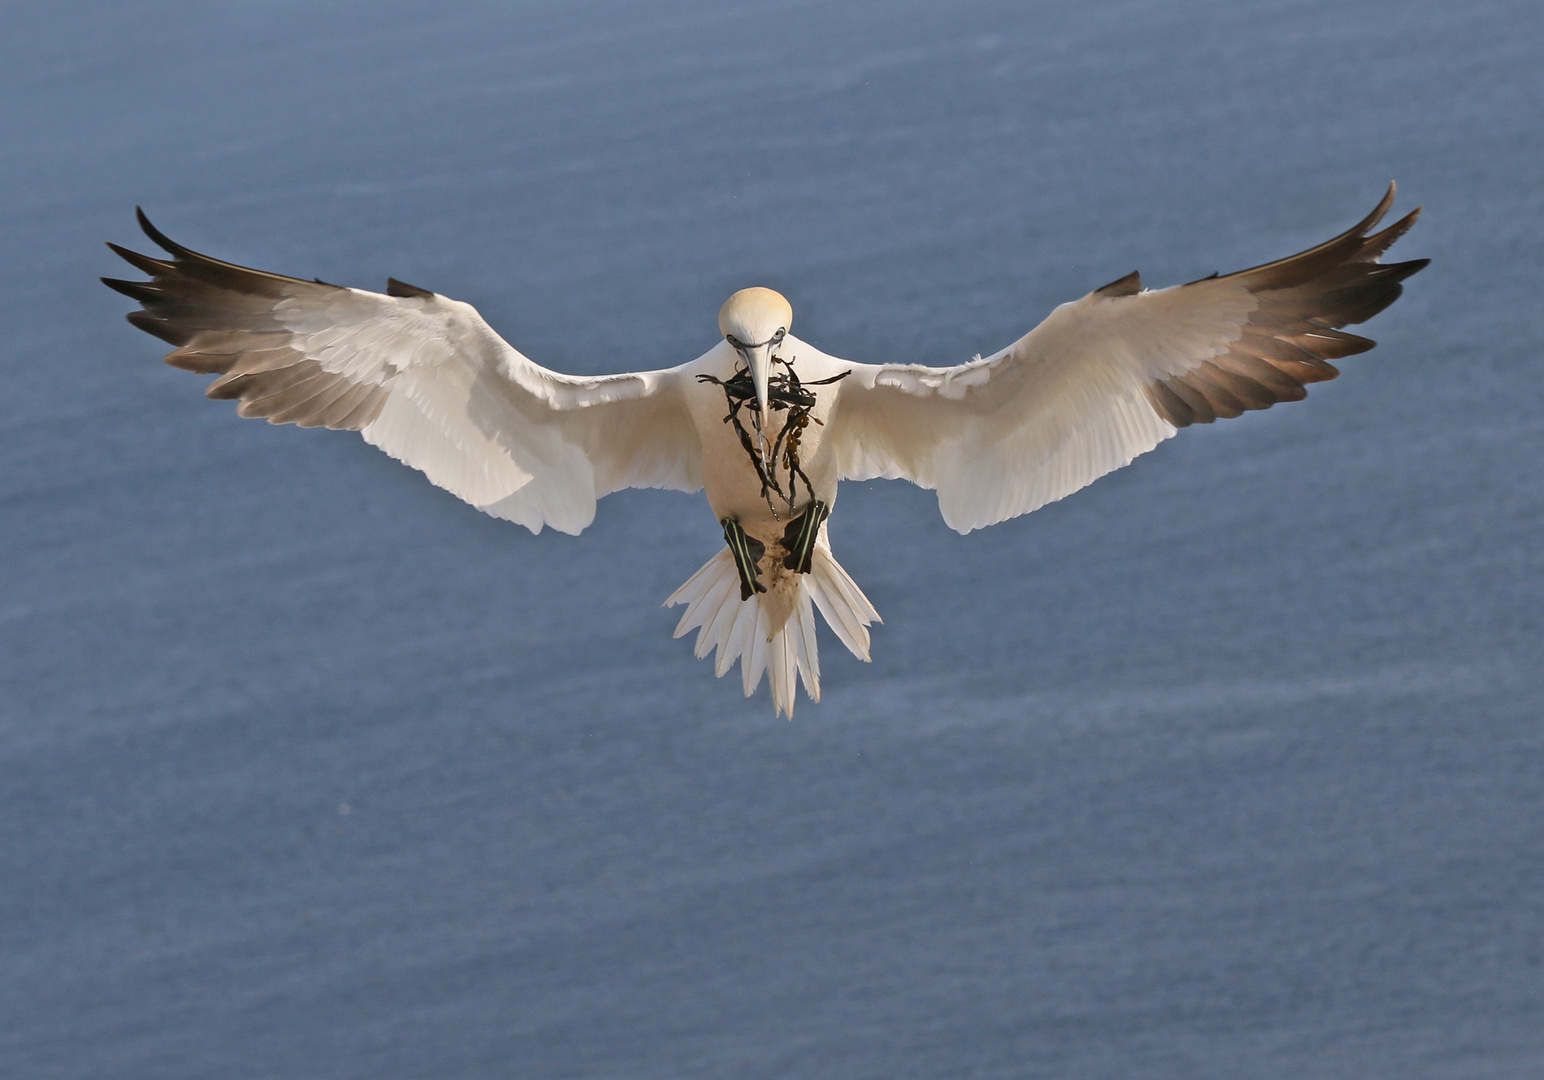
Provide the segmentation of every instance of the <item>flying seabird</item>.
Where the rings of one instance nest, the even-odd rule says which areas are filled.
[[[747,697],[767,673],[776,712],[792,714],[798,680],[818,702],[820,687],[813,607],[852,653],[867,662],[876,610],[831,553],[826,525],[842,479],[900,478],[936,491],[944,521],[961,534],[1035,510],[1079,489],[1189,426],[1306,397],[1306,384],[1336,377],[1332,360],[1367,351],[1375,342],[1343,331],[1388,307],[1427,259],[1382,265],[1379,258],[1415,221],[1419,210],[1374,234],[1395,196],[1393,184],[1373,212],[1347,232],[1302,253],[1233,274],[1147,291],[1135,272],[1053,310],[1041,324],[1002,351],[952,367],[857,363],[830,356],[792,335],[790,302],[774,290],[753,287],[732,294],[719,311],[720,340],[702,356],[677,368],[593,377],[569,376],[537,365],[503,340],[470,305],[390,278],[384,294],[262,272],[211,258],[170,241],[138,211],[141,229],[171,258],[155,258],[109,244],[150,281],[102,280],[143,305],[128,321],[175,346],[166,363],[215,378],[206,396],[237,401],[240,416],[352,431],[484,512],[525,525],[577,534],[592,522],[599,497],[630,486],[704,492],[726,544],[665,602],[686,605],[675,636],[697,629],[696,657],[716,651],[720,677],[739,659]]]

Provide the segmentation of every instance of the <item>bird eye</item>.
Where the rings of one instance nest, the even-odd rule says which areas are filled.
[[[733,334],[726,334],[725,339],[733,348],[740,349],[744,347],[743,343],[737,339]]]

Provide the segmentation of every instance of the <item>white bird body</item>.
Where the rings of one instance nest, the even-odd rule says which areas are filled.
[[[724,342],[682,369],[683,389],[703,452],[702,479],[704,492],[717,520],[733,517],[765,543],[780,537],[789,517],[808,503],[797,500],[794,508],[770,506],[760,493],[760,482],[750,457],[745,453],[732,426],[724,422],[726,403],[723,391],[711,383],[699,382],[696,377],[704,373],[728,381],[739,367],[738,355]],[[801,436],[803,468],[815,485],[815,494],[829,505],[834,505],[840,478],[834,453],[826,442],[827,424],[836,401],[836,393],[818,393],[810,415],[813,422]],[[855,367],[827,355],[788,334],[781,348],[805,383],[841,375]]]
[[[475,506],[538,532],[546,525],[575,534],[592,522],[599,497],[627,486],[703,490],[728,544],[666,601],[687,606],[675,633],[698,629],[697,657],[716,649],[719,676],[739,659],[747,696],[767,672],[776,710],[791,713],[798,680],[819,700],[814,608],[854,654],[867,661],[874,607],[832,556],[825,522],[843,479],[902,478],[936,491],[944,520],[961,533],[1034,510],[1079,489],[1188,426],[1306,396],[1305,384],[1336,376],[1328,360],[1364,351],[1374,343],[1338,329],[1381,312],[1426,260],[1382,265],[1379,256],[1415,222],[1415,212],[1379,233],[1370,232],[1393,202],[1393,185],[1377,209],[1354,228],[1306,252],[1234,274],[1148,292],[1134,273],[1054,310],[1041,324],[999,353],[949,368],[855,363],[827,355],[789,333],[792,309],[780,294],[756,287],[733,294],[719,314],[720,341],[697,359],[675,368],[597,377],[566,376],[533,363],[495,333],[470,305],[392,280],[385,295],[271,274],[211,259],[167,240],[140,215],[141,226],[173,259],[113,249],[152,278],[149,282],[106,281],[144,305],[129,321],[175,345],[168,364],[218,375],[207,395],[240,400],[238,413],[282,423],[350,429]]]

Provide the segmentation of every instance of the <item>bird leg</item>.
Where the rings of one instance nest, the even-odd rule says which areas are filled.
[[[765,544],[753,537],[749,536],[734,518],[725,518],[721,522],[728,547],[735,562],[741,585],[741,601],[747,600],[755,593],[763,593],[768,590],[759,580],[758,563],[765,553]]]
[[[803,574],[810,573],[813,551],[821,524],[829,515],[827,504],[816,498],[803,513],[789,523],[782,536],[782,546],[787,553],[783,563],[787,569]]]

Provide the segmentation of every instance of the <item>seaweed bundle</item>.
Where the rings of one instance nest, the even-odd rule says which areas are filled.
[[[814,497],[813,488],[800,460],[801,436],[810,423],[823,424],[811,411],[817,400],[815,393],[808,388],[836,383],[847,377],[851,371],[810,383],[801,382],[790,361],[774,356],[771,362],[783,368],[768,379],[768,404],[770,411],[786,413],[783,424],[770,445],[766,444],[766,429],[749,369],[742,365],[729,380],[722,380],[707,374],[698,374],[698,380],[718,385],[724,390],[729,410],[723,421],[732,425],[755,470],[761,485],[761,492],[775,518],[782,519],[772,498],[774,492],[791,511],[795,508],[798,482],[802,479],[808,496]],[[757,437],[767,452],[762,454],[740,416],[743,409],[750,409]],[[777,477],[778,462],[788,474],[788,488],[785,492]]]

